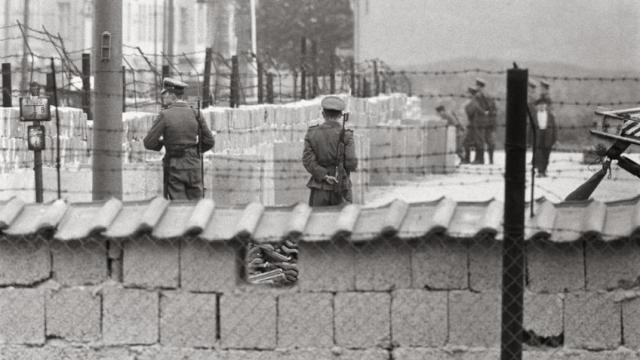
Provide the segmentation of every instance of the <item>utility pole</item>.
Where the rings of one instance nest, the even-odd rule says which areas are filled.
[[[23,21],[24,31],[23,48],[23,52],[21,68],[21,83],[20,87],[21,93],[25,93],[28,88],[28,57],[29,49],[27,41],[29,22],[30,0],[24,0],[23,7]]]
[[[94,31],[95,81],[95,103],[93,137],[94,141],[93,176],[93,199],[98,201],[112,197],[122,199],[122,141],[123,137],[122,110],[122,1],[95,1],[94,9],[95,27]]]

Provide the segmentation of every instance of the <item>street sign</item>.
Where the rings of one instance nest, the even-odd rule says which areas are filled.
[[[51,118],[50,112],[49,101],[48,97],[20,97],[20,121],[49,121]]]
[[[41,125],[32,125],[27,127],[28,133],[28,149],[35,151],[41,151],[45,149],[45,127]]]

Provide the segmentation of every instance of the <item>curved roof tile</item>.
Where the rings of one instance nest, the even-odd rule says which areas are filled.
[[[503,203],[495,200],[484,202],[458,202],[444,198],[435,201],[411,204],[398,200],[381,207],[368,208],[355,205],[312,209],[304,203],[286,207],[266,207],[254,202],[244,207],[217,207],[212,200],[206,199],[195,202],[170,202],[160,197],[145,201],[123,203],[114,199],[102,202],[67,204],[62,200],[46,204],[25,204],[19,199],[0,200],[0,231],[7,235],[25,236],[47,229],[55,230],[54,237],[60,240],[80,239],[101,232],[105,237],[122,238],[146,232],[157,238],[171,238],[186,235],[196,235],[208,241],[224,241],[239,237],[244,238],[251,237],[259,241],[270,242],[295,234],[306,242],[323,241],[349,236],[351,241],[366,241],[380,237],[419,238],[436,234],[447,234],[454,237],[472,238],[482,236],[502,238]],[[608,241],[633,236],[640,236],[640,197],[626,200],[606,203],[596,201],[553,204],[546,200],[537,200],[534,205],[534,217],[526,216],[525,233],[526,239],[544,239],[561,243],[593,238]]]

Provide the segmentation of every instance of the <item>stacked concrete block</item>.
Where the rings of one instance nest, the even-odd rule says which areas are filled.
[[[107,250],[105,240],[96,238],[88,241],[54,241],[51,245],[51,254],[53,261],[53,271],[54,279],[59,283],[65,285],[85,285],[98,284],[104,281],[108,277]]]
[[[128,240],[124,242],[123,261],[123,281],[126,286],[150,288],[177,288],[179,279],[179,251],[180,246],[179,242],[166,239],[154,239],[148,236]]]
[[[309,190],[305,187],[309,177],[301,162],[304,145],[303,141],[294,141],[296,142],[276,143],[273,144],[273,170],[274,186],[273,190],[274,194],[274,201],[273,205],[290,205],[302,202],[306,203],[309,195]],[[265,191],[270,191],[266,187]]]
[[[328,348],[333,346],[333,340],[334,336],[333,329],[333,320],[334,316],[333,309],[333,295],[328,293],[296,293],[278,296],[278,347],[283,348]]]
[[[332,291],[332,292],[353,290],[355,287],[355,252],[351,244],[331,242],[312,243],[302,242],[299,247],[299,258],[298,262],[299,272],[298,285],[304,291]]]
[[[370,174],[370,179],[371,185],[378,186],[391,184],[392,179],[390,175],[391,169],[395,163],[391,158],[392,148],[392,136],[393,132],[391,128],[387,126],[377,126],[371,129],[370,134],[370,166],[368,170]]]
[[[560,294],[539,294],[526,292],[524,299],[524,328],[538,336],[548,338],[560,336],[563,331],[563,312],[564,304],[563,300],[564,296]]]
[[[334,303],[334,317],[336,345],[349,348],[359,348],[388,347],[391,341],[390,336],[390,312],[391,298],[389,293],[371,293],[363,292],[361,293],[339,293],[335,296]]]
[[[529,281],[529,289],[534,292],[546,292],[557,293],[567,291],[581,290],[585,288],[584,267],[584,258],[583,243],[579,242],[567,244],[552,244],[535,241],[527,244],[527,265]]]
[[[454,291],[449,293],[449,336],[448,343],[452,345],[461,345],[473,347],[482,347],[489,348],[498,346],[500,340],[501,298],[498,291],[481,293],[475,293],[464,291]]]
[[[638,282],[640,278],[640,248],[636,242],[631,240],[624,240],[620,241],[606,243],[598,242],[586,242],[586,285],[588,290],[606,290],[620,288],[626,289],[639,285]]]
[[[19,344],[40,345],[45,342],[45,296],[43,291],[35,289],[0,289],[0,327],[0,344]]]
[[[225,293],[237,287],[238,277],[238,270],[243,260],[239,258],[235,250],[230,243],[209,243],[203,240],[190,240],[182,243],[180,257],[180,277],[181,287],[186,290],[196,292],[210,292]]]
[[[467,245],[463,242],[451,238],[441,237],[430,237],[429,239],[420,242],[411,254],[412,278],[412,287],[417,288],[425,288],[431,290],[468,289],[468,254]]]
[[[447,162],[446,157],[447,147],[446,143],[447,139],[447,131],[446,122],[442,120],[431,120],[425,124],[426,128],[423,151],[425,159],[424,166],[431,173],[444,173],[445,171],[444,167]]]
[[[46,310],[47,336],[61,338],[70,342],[91,342],[99,340],[101,336],[101,298],[90,290],[79,288],[70,288],[52,292],[46,297]]]
[[[502,282],[502,243],[491,239],[484,239],[482,240],[474,241],[469,244],[469,285],[472,290],[477,291],[497,291],[501,288]]]
[[[614,302],[614,295],[610,293],[586,292],[573,292],[566,295],[565,302],[564,328],[565,342],[565,346],[571,348],[598,350],[609,349],[616,349],[621,343],[621,304]]]
[[[409,288],[411,285],[411,256],[412,248],[405,242],[401,240],[377,240],[379,241],[365,243],[355,248],[356,255],[355,278],[356,289],[366,291],[386,291],[398,288]]]
[[[115,345],[153,344],[158,342],[159,297],[157,292],[133,289],[106,288],[103,294],[103,311],[102,316],[103,326],[102,331],[104,344]]]
[[[398,360],[494,360],[500,358],[500,349],[492,349],[476,348],[455,350],[419,347],[415,348],[400,347],[393,350],[393,359]],[[551,359],[548,357],[540,357],[539,359]]]
[[[632,349],[636,349],[640,348],[640,298],[632,298],[621,303],[622,309],[622,316],[623,322],[622,324],[624,337],[623,340],[625,346]]]
[[[277,342],[276,335],[277,309],[276,298],[267,294],[258,297],[253,294],[238,294],[240,295],[224,294],[220,300],[220,313],[221,331],[220,335],[223,348],[244,349],[274,349]]]
[[[28,285],[39,282],[50,277],[51,267],[51,259],[49,251],[49,245],[47,241],[39,237],[23,238],[14,238],[2,237],[0,240],[0,285]]]
[[[160,343],[165,346],[184,347],[192,348],[213,347],[216,343],[217,313],[217,299],[215,294],[198,294],[178,292],[165,292],[161,294],[160,303]]]
[[[444,347],[448,334],[448,296],[446,292],[434,292],[423,290],[397,290],[392,293],[392,310],[391,314],[392,324],[392,339],[395,344],[403,346]]]

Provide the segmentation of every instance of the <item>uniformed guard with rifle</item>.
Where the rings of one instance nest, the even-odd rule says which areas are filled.
[[[184,90],[188,85],[184,82],[170,78],[165,78],[163,82],[162,98],[163,104],[166,108],[162,110],[144,140],[145,149],[159,151],[165,146],[165,155],[163,159],[164,183],[164,195],[167,199],[176,200],[197,200],[203,196],[202,154],[213,148],[215,143],[213,135],[199,113],[193,109],[183,100]]]
[[[340,205],[344,203],[353,203],[352,195],[350,173],[357,169],[357,160],[355,152],[353,131],[345,128],[345,124],[348,119],[348,114],[343,114],[345,107],[344,101],[336,96],[326,96],[321,103],[324,121],[322,124],[310,126],[305,137],[305,144],[302,158],[304,167],[312,175],[306,186],[310,189],[309,206],[325,206]]]

